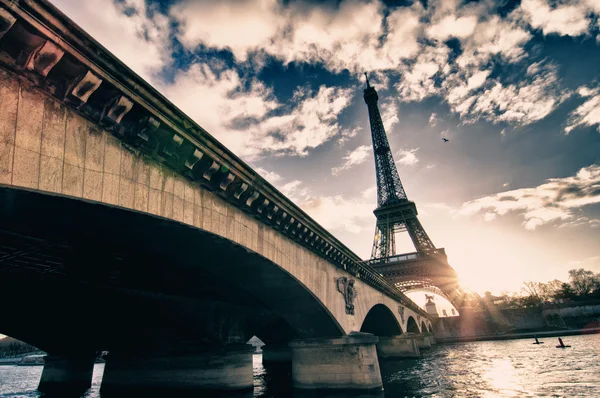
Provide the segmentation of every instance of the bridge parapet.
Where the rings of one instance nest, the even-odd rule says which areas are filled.
[[[10,0],[0,0],[0,64],[27,83],[52,96],[74,112],[109,131],[129,150],[166,167],[189,182],[200,186],[291,239],[418,313],[427,316],[425,312],[350,250],[208,133],[45,0],[15,2]],[[173,184],[173,191],[184,191],[180,196],[186,198],[195,194],[177,180],[165,178],[162,184]],[[136,177],[131,170],[125,170],[125,174],[131,174],[131,191],[137,188]],[[194,223],[183,210],[178,216],[183,222]],[[106,144],[106,156],[110,157],[109,149],[116,147]],[[7,183],[5,175],[0,173],[0,183]],[[66,193],[47,186],[45,190]],[[19,185],[32,188],[27,180]],[[132,157],[123,150],[119,156]],[[120,205],[118,196],[112,204]],[[74,159],[83,166],[84,160]],[[90,171],[94,167],[90,158]]]

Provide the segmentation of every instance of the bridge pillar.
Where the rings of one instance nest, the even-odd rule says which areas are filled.
[[[415,338],[410,336],[399,335],[401,336],[387,337],[379,337],[379,342],[377,345],[377,353],[379,358],[384,359],[411,358],[420,357],[420,351]]]
[[[426,333],[426,334],[428,337],[431,346],[437,344],[437,340],[434,334],[430,332]]]
[[[263,364],[280,363],[292,363],[292,350],[288,344],[269,344],[262,347],[262,360]]]
[[[434,319],[433,326],[433,328],[435,336],[444,338],[448,336],[445,325],[445,319],[448,319],[446,318],[436,318],[438,319]]]
[[[414,335],[417,345],[418,346],[420,350],[426,349],[430,349],[431,347],[431,343],[429,338],[430,337],[423,333],[418,334]]]
[[[217,349],[195,350],[191,352],[166,355],[121,355],[110,353],[106,362],[101,389],[101,393],[133,393],[137,394],[152,393],[185,393],[200,392],[208,390],[244,390],[253,388],[253,378],[252,355],[255,348],[247,343],[238,345],[226,346]]]
[[[80,393],[91,387],[95,355],[79,356],[63,356],[50,354],[44,357],[45,362],[38,388],[39,391],[44,393],[51,392]]]
[[[378,338],[372,334],[354,332],[346,336],[330,339],[319,339],[295,340],[290,343],[292,350],[292,377],[294,387],[302,389],[322,390],[335,389],[340,390],[344,389],[351,390],[379,390],[383,387],[376,349]]]

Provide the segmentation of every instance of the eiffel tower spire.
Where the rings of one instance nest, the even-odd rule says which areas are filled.
[[[363,97],[368,108],[375,162],[377,182],[377,196],[378,206],[374,213],[377,218],[375,235],[371,258],[381,258],[396,255],[395,240],[395,234],[399,232],[408,232],[417,252],[424,252],[435,249],[435,246],[428,236],[417,218],[417,211],[415,203],[408,200],[406,193],[402,185],[389,145],[377,103],[379,98],[377,92],[369,83],[368,77],[365,72],[367,84]]]

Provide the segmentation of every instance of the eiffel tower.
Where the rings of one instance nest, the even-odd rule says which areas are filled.
[[[416,290],[429,290],[445,297],[452,302],[460,290],[456,273],[449,265],[444,248],[436,248],[419,221],[415,203],[409,200],[400,179],[392,154],[377,104],[379,98],[375,88],[370,85],[367,74],[365,73],[367,87],[364,91],[364,99],[368,107],[377,179],[377,208],[373,211],[377,219],[373,247],[369,264],[404,292]],[[398,254],[396,250],[396,234],[408,232],[416,251],[411,253]]]

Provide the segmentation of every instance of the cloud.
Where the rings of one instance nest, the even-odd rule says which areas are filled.
[[[280,186],[280,191],[287,197],[293,201],[297,203],[307,198],[309,194],[309,190],[305,187],[302,186],[302,182],[298,180],[294,180]]]
[[[427,35],[432,38],[444,41],[452,37],[463,38],[470,36],[473,32],[477,24],[477,17],[473,15],[462,17],[457,17],[455,14],[446,16],[438,22],[428,27],[426,31]]]
[[[442,17],[438,19],[442,25],[471,16],[478,16],[468,20],[479,22],[470,25],[462,34],[452,34],[460,40],[461,54],[452,60],[450,48],[444,43],[439,41],[427,42],[412,62],[404,63],[399,66],[401,78],[394,88],[399,92],[401,101],[420,101],[431,96],[439,96],[446,100],[452,111],[457,113],[464,121],[469,122],[485,119],[496,123],[502,121],[518,125],[527,125],[545,117],[568,97],[569,92],[561,87],[556,66],[547,62],[536,62],[526,75],[514,76],[504,74],[492,76],[493,64],[519,64],[527,55],[524,48],[533,36],[521,27],[517,21],[483,13],[481,7],[459,10],[451,8],[444,10]],[[448,34],[438,33],[439,38],[447,38]],[[433,115],[429,123],[437,123]],[[464,16],[458,16],[457,12],[463,12]]]
[[[246,61],[249,51],[259,49],[282,29],[285,22],[284,11],[278,0],[263,0],[259,1],[243,0],[197,1],[187,0],[174,5],[170,10],[171,17],[180,22],[178,33],[178,38],[187,49],[193,50],[201,44],[211,48],[226,49],[230,50],[239,61]]]
[[[306,187],[302,181],[298,180],[294,180],[284,183],[279,180],[276,187],[287,197],[295,203],[327,230],[345,232],[349,232],[353,234],[357,234],[363,231],[366,227],[371,225],[372,217],[372,211],[376,203],[376,187],[369,188],[362,192],[359,196],[351,198],[342,195],[328,196],[313,195],[310,189]]]
[[[439,121],[440,119],[438,118],[436,113],[432,113],[429,119],[429,124],[431,127],[435,127]]]
[[[156,74],[172,62],[169,35],[169,19],[155,8],[148,5],[143,1],[137,0],[108,1],[102,0],[52,0],[52,3],[78,24],[95,39],[112,52],[115,56],[147,81],[154,83]]]
[[[395,102],[390,102],[385,104],[380,108],[382,108],[381,115],[385,131],[389,133],[393,126],[399,122],[399,119],[397,115],[398,110]]]
[[[495,219],[496,217],[496,213],[488,212],[486,213],[485,213],[483,217],[484,221],[491,221]]]
[[[161,90],[165,95],[206,130],[234,152],[243,156],[255,156],[260,153],[261,137],[253,125],[251,129],[238,129],[234,127],[235,122],[263,120],[269,112],[279,107],[270,90],[260,82],[254,79],[246,80],[242,79],[236,71],[229,69],[219,70],[217,66],[212,68],[207,64],[194,63],[187,70],[178,72],[172,84],[164,84]],[[287,115],[289,121],[293,120],[293,116]]]
[[[349,232],[355,234],[361,233],[372,218],[372,214],[374,203],[361,198],[353,199],[348,199],[340,195],[330,196],[311,197],[300,203],[301,208],[305,211],[325,228],[329,230]]]
[[[377,197],[377,186],[373,186],[363,191],[361,195],[363,199],[376,203]]]
[[[362,128],[363,127],[358,126],[351,129],[347,129],[342,131],[340,138],[338,142],[340,146],[344,145],[349,139],[355,137]]]
[[[340,172],[348,169],[355,165],[362,164],[370,155],[372,147],[368,145],[363,145],[358,147],[352,151],[347,151],[347,154],[343,158],[343,163],[341,166],[332,168],[331,170],[333,175],[337,175]]]
[[[282,176],[277,173],[267,170],[261,167],[257,167],[256,166],[255,171],[266,180],[273,185],[277,184],[278,183],[282,180]]]
[[[511,212],[520,214],[524,220],[523,224],[526,229],[533,230],[539,226],[554,222],[565,223],[579,218],[574,211],[588,205],[600,203],[600,165],[592,165],[581,169],[575,175],[570,177],[549,179],[539,186],[531,188],[525,188],[499,193],[463,203],[458,212],[459,215],[467,216],[479,213],[484,213],[484,219],[488,221]]]
[[[409,166],[414,166],[419,160],[416,155],[416,152],[420,149],[418,148],[414,148],[416,149],[402,150],[398,151],[395,156],[399,159],[395,162],[398,164]]]
[[[492,86],[483,90],[472,103],[468,116],[473,120],[484,118],[496,123],[501,121],[514,123],[520,125],[526,125],[542,119],[548,115],[561,103],[571,95],[571,91],[562,89],[558,82],[556,67],[549,65],[529,81],[523,81],[507,85],[497,82]]]
[[[346,69],[357,71],[383,69],[394,66],[385,51],[378,49],[379,38],[383,33],[383,5],[379,2],[366,2],[355,0],[345,1],[338,6],[313,4],[309,5],[294,1],[286,6],[276,0],[225,0],[217,3],[187,0],[171,8],[171,16],[180,23],[178,38],[190,49],[201,44],[211,48],[231,50],[237,61],[245,61],[252,52],[262,52],[276,57],[287,63],[294,61],[325,64],[331,70],[339,71]],[[395,44],[408,44],[405,34],[416,21],[406,21],[388,32],[394,36],[395,30],[400,30],[401,37]],[[405,46],[394,52],[406,55]],[[371,66],[365,70],[357,65]]]
[[[558,4],[552,8],[548,0],[522,0],[520,8],[525,19],[534,29],[541,29],[544,35],[555,33],[561,35],[578,36],[587,33],[590,22],[586,16],[598,4],[595,0],[579,1],[576,0],[569,4]]]
[[[570,133],[574,128],[582,126],[591,126],[598,125],[597,129],[600,133],[600,88],[594,88],[594,89],[583,86],[576,90],[580,97],[587,98],[586,101],[571,113],[565,131],[566,134]]]
[[[166,15],[150,3],[140,0],[100,1],[53,0],[55,3],[134,70],[157,87],[233,150],[247,158],[263,156],[267,153],[305,156],[309,150],[338,135],[343,145],[357,130],[342,131],[335,119],[351,98],[350,90],[322,86],[316,93],[300,88],[292,103],[279,104],[271,90],[247,75],[263,65],[247,62],[273,57],[284,63],[301,62],[321,65],[334,73],[348,69],[353,75],[368,70],[387,88],[389,81],[398,81],[390,87],[397,92],[399,101],[420,101],[431,96],[440,96],[466,123],[481,119],[524,126],[546,117],[568,96],[557,76],[556,67],[529,59],[528,74],[503,66],[524,64],[528,56],[526,48],[532,37],[529,27],[562,34],[578,35],[598,20],[600,11],[597,0],[578,0],[550,5],[549,0],[524,0],[514,12],[504,17],[494,15],[496,8],[492,2],[434,2],[426,8],[419,1],[404,7],[386,8],[382,1],[349,0],[342,2],[287,2],[276,0],[181,0],[169,8]],[[219,73],[214,57],[209,61],[214,77],[195,64],[174,70],[174,83],[170,85],[157,79],[166,66],[173,66],[174,36],[190,55],[206,48],[231,51],[236,72]],[[382,117],[388,130],[399,122],[395,104],[382,107]],[[209,87],[216,89],[218,95],[202,90]],[[500,75],[491,72],[499,68],[508,72]],[[310,109],[316,103],[326,106],[322,109]],[[214,104],[203,100],[197,97],[214,98]],[[458,43],[452,48],[448,44],[449,38]],[[240,103],[245,107],[243,113],[237,110]],[[205,107],[194,106],[194,99]]]
[[[338,116],[350,102],[352,95],[352,90],[322,86],[316,92],[300,87],[289,104],[283,105],[276,100],[271,90],[257,79],[241,77],[234,69],[226,69],[221,65],[195,64],[191,65],[188,70],[177,73],[172,84],[163,84],[161,91],[172,101],[232,151],[240,156],[250,159],[259,158],[268,154],[281,155],[285,154],[307,156],[310,149],[315,148],[337,135],[341,129],[338,123]]]
[[[434,76],[439,73],[442,73],[447,64],[449,48],[445,46],[433,47],[435,46],[428,46],[420,53],[412,63],[408,64],[404,64],[400,66],[401,76],[400,82],[396,84],[395,88],[399,92],[401,101],[420,101],[430,96],[440,93],[440,89],[435,83]]]

